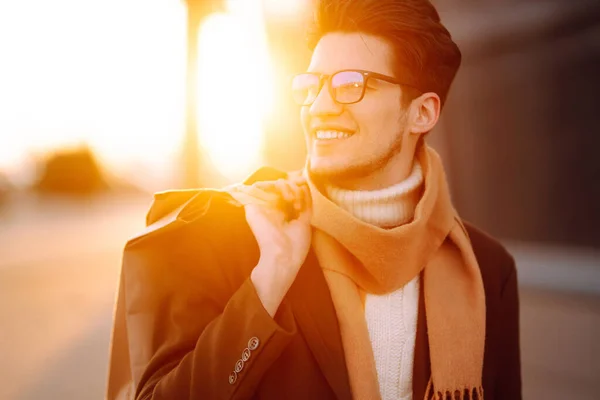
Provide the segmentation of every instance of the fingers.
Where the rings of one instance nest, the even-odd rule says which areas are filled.
[[[303,206],[301,212],[300,210],[299,219],[306,223],[310,223],[312,215],[312,201],[309,185],[305,184],[300,187],[303,193]]]
[[[307,183],[306,182],[305,178],[300,176],[292,180],[288,180],[286,183],[294,195],[294,199],[293,206],[296,214],[301,212],[305,209],[311,205],[310,200],[310,191]]]
[[[291,202],[295,211],[299,212],[303,209],[304,205],[304,193],[300,185],[294,182],[290,181],[285,181],[285,184],[288,188],[293,194],[293,201]]]
[[[287,181],[283,179],[278,179],[280,180],[275,181],[275,185],[279,194],[286,203],[292,203],[295,201],[297,194],[292,184]]]
[[[309,205],[310,197],[308,186],[304,177],[300,176],[296,176],[289,179],[280,179],[275,181],[259,182],[255,183],[253,186],[270,193],[273,193],[281,197],[281,209],[287,214],[295,214],[293,217],[303,210]]]

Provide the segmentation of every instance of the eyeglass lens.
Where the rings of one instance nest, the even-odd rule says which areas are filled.
[[[342,71],[335,74],[331,77],[331,95],[336,102],[343,104],[353,103],[359,101],[363,95],[364,91],[364,77],[362,73],[354,71]],[[313,74],[300,74],[295,77],[292,84],[292,91],[294,99],[299,105],[308,105],[312,104],[318,95],[321,89],[320,84],[321,84],[319,75]]]

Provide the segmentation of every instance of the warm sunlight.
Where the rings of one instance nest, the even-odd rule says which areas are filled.
[[[185,3],[175,0],[160,0],[149,2],[141,0],[106,0],[101,2],[76,0],[35,0],[24,2],[16,1],[0,2],[0,168],[22,178],[31,154],[42,154],[50,150],[86,143],[92,146],[106,167],[122,175],[133,176],[138,183],[151,183],[166,175],[176,153],[180,150],[184,121],[185,49]]]
[[[113,173],[153,190],[177,182],[185,127],[186,2],[175,0],[107,0],[100,2],[85,0],[33,0],[26,2],[0,2],[0,169],[18,184],[31,179],[35,167],[31,160],[50,151],[86,144],[91,146],[104,166]],[[201,30],[199,44],[198,114],[200,142],[219,171],[229,179],[237,179],[247,174],[260,163],[263,135],[262,122],[272,100],[272,84],[261,0],[227,0],[228,13],[208,17]]]
[[[202,145],[219,171],[229,179],[241,179],[259,166],[263,139],[263,119],[270,106],[273,90],[270,71],[270,63],[260,4],[260,0],[245,0],[244,2],[230,1],[228,14],[215,14],[205,21],[200,32],[199,47],[200,56],[199,97],[199,131]]]
[[[262,0],[264,8],[267,14],[273,17],[280,18],[297,18],[298,14],[305,12],[307,8],[307,0]]]

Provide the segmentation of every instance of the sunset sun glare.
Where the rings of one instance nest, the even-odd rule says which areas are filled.
[[[269,56],[259,0],[249,0],[242,2],[229,2],[229,12],[211,15],[203,24],[200,32],[199,43],[198,113],[200,142],[205,152],[219,172],[230,179],[238,179],[244,177],[260,164],[263,142],[263,120],[271,105],[273,89],[271,78]]]

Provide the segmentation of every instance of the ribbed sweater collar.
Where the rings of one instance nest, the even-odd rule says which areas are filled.
[[[330,200],[362,221],[383,228],[393,228],[412,221],[416,207],[422,195],[423,181],[423,172],[419,163],[416,160],[410,174],[405,180],[387,188],[371,191],[349,190],[325,184],[324,190],[326,195]]]

